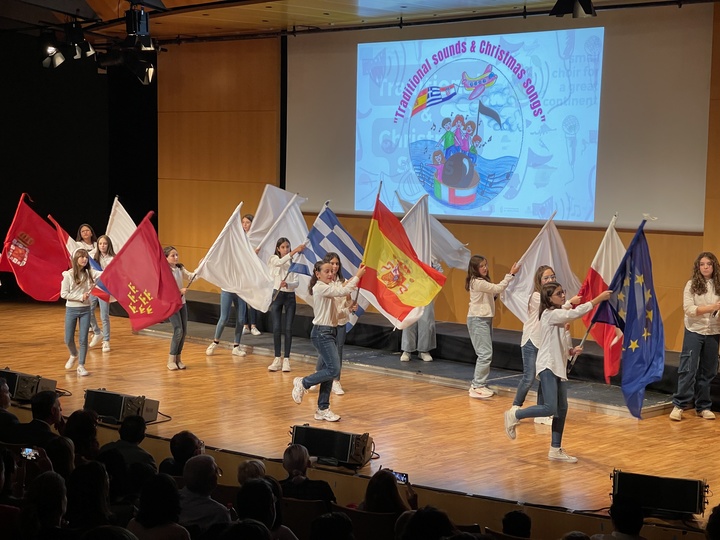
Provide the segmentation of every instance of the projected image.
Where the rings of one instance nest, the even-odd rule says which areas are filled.
[[[423,41],[361,44],[358,49],[355,200],[355,210],[372,210],[381,181],[383,201],[394,210],[401,210],[394,191],[411,202],[428,192],[431,213],[443,215],[496,217],[522,219],[544,219],[557,210],[556,220],[593,221],[594,212],[603,28]]]

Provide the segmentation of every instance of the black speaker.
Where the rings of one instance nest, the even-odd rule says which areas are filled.
[[[373,440],[368,433],[360,434],[347,433],[311,427],[307,425],[297,425],[292,427],[292,443],[306,446],[310,455],[341,465],[354,468],[363,466],[371,460],[373,448]]]
[[[140,415],[148,422],[153,422],[157,420],[159,402],[155,400],[149,399],[144,396],[135,396],[122,394],[106,391],[105,389],[91,390],[87,389],[85,393],[85,399],[84,408],[95,411],[104,422],[118,424],[122,422],[126,416]]]
[[[44,378],[38,375],[31,375],[13,371],[6,367],[0,370],[0,377],[5,378],[12,398],[18,401],[29,401],[33,396],[39,392],[47,390],[56,391],[57,381]]]
[[[673,478],[667,478],[623,472],[616,469],[613,473],[613,496],[620,494],[634,499],[639,502],[646,514],[651,515],[679,515],[700,514],[704,512],[706,501],[705,496],[708,489],[705,481]]]

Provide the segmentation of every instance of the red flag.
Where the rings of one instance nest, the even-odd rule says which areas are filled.
[[[167,319],[182,307],[182,300],[179,289],[159,242],[156,232],[150,221],[151,211],[144,219],[102,274],[102,282],[128,313],[133,330],[138,331]]]
[[[621,262],[626,251],[614,227],[617,216],[612,219],[579,292],[584,301],[594,298],[603,291],[607,290]],[[604,353],[604,370],[606,383],[610,383],[610,378],[619,372],[621,352],[623,340],[618,338],[616,327],[602,322],[595,322],[590,331],[596,342],[602,346]],[[590,326],[597,307],[583,317],[583,321],[586,326]]]
[[[63,272],[69,268],[67,253],[64,245],[60,244],[54,229],[24,202],[26,193],[22,193],[15,216],[4,242],[0,264],[0,270],[13,272],[18,285],[26,294],[39,301],[55,301],[59,299]]]

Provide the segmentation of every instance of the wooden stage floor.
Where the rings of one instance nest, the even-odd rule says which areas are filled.
[[[83,378],[63,368],[69,354],[63,342],[64,308],[61,304],[15,303],[0,303],[0,355],[2,367],[57,380],[58,387],[73,393],[61,401],[66,415],[84,405],[84,390],[101,388],[120,393],[146,396],[160,401],[160,411],[173,419],[149,426],[148,433],[166,438],[185,428],[193,431],[210,446],[273,459],[280,458],[290,439],[290,426],[301,424],[354,433],[371,433],[380,457],[357,472],[369,476],[382,466],[409,473],[412,484],[503,499],[580,510],[591,510],[609,506],[612,470],[667,477],[708,481],[711,490],[708,509],[720,503],[720,489],[713,495],[712,488],[720,485],[720,469],[715,462],[720,422],[703,420],[688,412],[681,423],[671,422],[666,415],[641,420],[570,410],[562,446],[580,461],[576,464],[549,462],[546,456],[550,440],[550,428],[525,421],[518,426],[518,438],[511,442],[504,433],[502,412],[511,406],[511,398],[500,396],[485,401],[470,399],[464,390],[344,366],[342,380],[347,394],[331,397],[331,409],[343,417],[337,424],[313,420],[317,394],[309,392],[300,406],[291,400],[292,378],[311,373],[314,364],[294,361],[292,373],[269,373],[266,368],[271,359],[265,356],[233,357],[228,348],[218,348],[212,357],[204,356],[207,343],[187,342],[182,356],[188,370],[170,373],[165,366],[170,342],[164,337],[132,334],[128,319],[112,317],[112,352],[102,353],[99,346],[89,352],[86,365],[91,375]],[[222,337],[232,339],[229,327]]]

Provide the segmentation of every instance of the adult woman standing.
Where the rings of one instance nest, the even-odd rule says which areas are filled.
[[[694,262],[692,278],[687,282],[684,291],[683,302],[685,330],[678,374],[677,390],[673,397],[674,408],[670,414],[670,420],[681,421],[683,410],[690,407],[693,399],[697,415],[708,420],[714,420],[715,416],[710,409],[712,402],[710,395],[710,385],[718,370],[718,346],[720,338],[720,324],[717,315],[720,310],[720,271],[718,260],[712,252],[701,252]]]

